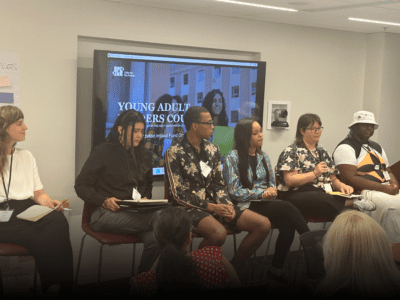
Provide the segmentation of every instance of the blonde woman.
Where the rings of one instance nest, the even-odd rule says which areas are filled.
[[[390,243],[384,231],[378,223],[366,214],[355,210],[347,210],[338,215],[325,235],[323,244],[325,261],[326,277],[320,284],[316,292],[318,296],[328,296],[347,295],[383,297],[399,295],[400,291],[400,272],[394,261]]]
[[[0,243],[7,243],[19,245],[27,248],[34,258],[40,275],[41,285],[47,296],[68,293],[72,292],[73,276],[73,262],[72,249],[69,236],[69,224],[63,214],[59,212],[63,210],[60,202],[52,199],[44,192],[39,176],[35,159],[29,151],[16,147],[16,143],[25,140],[25,134],[27,127],[24,122],[24,116],[21,110],[14,106],[1,106],[0,111],[0,209],[7,217],[0,223]],[[56,209],[35,223],[17,218],[18,214],[36,204]]]

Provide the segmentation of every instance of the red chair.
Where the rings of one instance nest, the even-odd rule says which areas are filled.
[[[92,229],[89,224],[91,219],[92,209],[92,205],[86,202],[85,201],[84,205],[82,217],[82,228],[85,233],[82,239],[81,244],[76,274],[75,279],[75,285],[77,285],[79,272],[84,241],[87,235],[92,237],[97,240],[100,244],[100,252],[98,270],[98,278],[97,283],[100,283],[101,276],[102,260],[102,254],[104,245],[108,245],[133,244],[132,272],[132,278],[134,275],[135,265],[136,243],[142,243],[139,237],[133,234],[123,235],[125,234],[118,234],[101,232],[97,232]]]
[[[0,256],[31,256],[31,255],[27,249],[21,246],[13,244],[4,243],[0,243]],[[35,296],[37,285],[37,275],[38,271],[35,263],[34,278],[34,282],[33,293]],[[4,290],[2,278],[1,273],[1,269],[0,271],[0,289],[3,294],[4,294]]]

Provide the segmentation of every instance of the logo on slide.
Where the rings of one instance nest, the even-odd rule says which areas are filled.
[[[114,76],[123,76],[124,68],[122,67],[116,67],[115,65],[113,73]]]

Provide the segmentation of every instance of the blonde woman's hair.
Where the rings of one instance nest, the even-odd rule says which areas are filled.
[[[7,150],[9,145],[10,139],[8,134],[6,130],[9,126],[19,120],[25,118],[21,110],[14,106],[8,105],[6,106],[0,106],[0,171],[2,174],[6,166],[7,156]]]
[[[325,235],[323,244],[326,274],[325,278],[321,283],[318,290],[318,294],[328,296],[338,291],[355,295],[374,296],[384,296],[389,294],[398,293],[400,290],[400,272],[394,261],[391,246],[385,232],[382,228],[376,221],[366,214],[355,210],[348,210],[338,215]]]

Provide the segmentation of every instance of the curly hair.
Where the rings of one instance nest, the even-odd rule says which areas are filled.
[[[218,89],[214,89],[209,92],[208,92],[204,98],[202,106],[206,108],[210,113],[212,118],[216,116],[213,111],[212,108],[214,96],[217,94],[220,94],[223,104],[221,112],[218,116],[218,124],[214,124],[217,126],[228,126],[229,121],[228,118],[226,111],[226,106],[225,99],[222,92]]]

